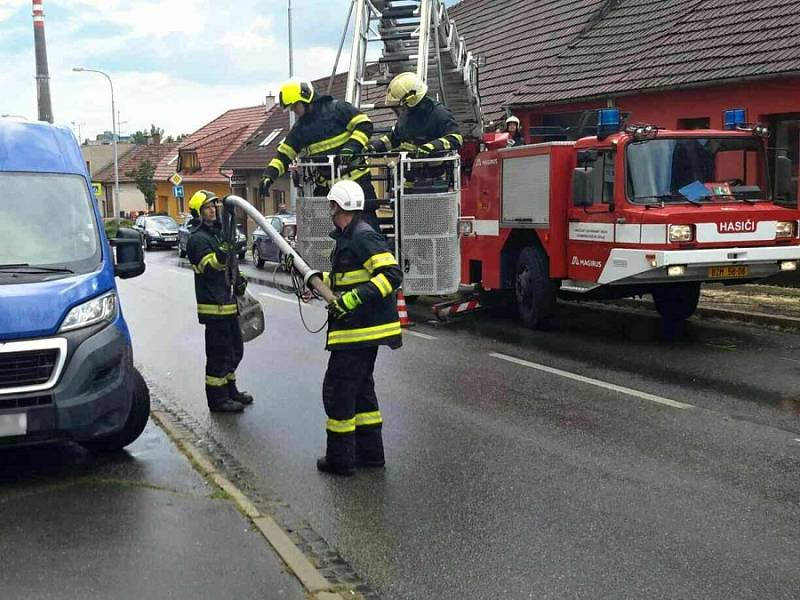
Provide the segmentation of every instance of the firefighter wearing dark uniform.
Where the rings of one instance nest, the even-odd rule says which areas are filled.
[[[509,116],[506,120],[505,124],[507,133],[509,134],[508,143],[508,147],[524,145],[524,140],[520,130],[520,120],[514,116]]]
[[[396,292],[402,281],[402,273],[395,258],[390,252],[382,236],[360,218],[364,202],[362,188],[352,181],[340,181],[333,186],[329,194],[331,214],[336,229],[331,235],[336,241],[331,257],[331,272],[325,274],[326,283],[337,295],[337,299],[328,305],[329,318],[326,349],[331,352],[323,386],[323,402],[326,413],[327,455],[319,459],[316,465],[320,471],[341,475],[352,475],[357,467],[381,467],[385,464],[382,437],[382,419],[375,391],[373,372],[378,348],[385,345],[395,350],[402,345],[401,328],[396,306]]]
[[[365,193],[366,204],[362,218],[378,230],[378,223],[376,214],[377,200],[369,169],[364,158],[356,155],[363,154],[373,132],[373,125],[369,117],[347,102],[337,100],[330,96],[317,96],[311,83],[307,81],[290,80],[281,86],[279,98],[280,105],[286,110],[291,110],[299,117],[286,138],[278,146],[276,156],[269,162],[261,182],[260,193],[265,196],[276,179],[286,172],[288,165],[302,152],[308,157],[336,155],[342,168],[343,179],[357,181]],[[321,169],[317,174],[317,186],[314,195],[321,196],[327,195],[330,185],[330,173]]]
[[[202,190],[195,193],[189,201],[189,208],[194,218],[189,225],[190,235],[187,245],[187,254],[195,274],[194,279],[199,322],[205,325],[206,374],[205,381],[206,396],[210,412],[241,412],[245,405],[253,402],[252,396],[237,389],[235,372],[243,356],[243,343],[238,321],[238,311],[235,295],[243,295],[247,282],[240,274],[233,288],[226,283],[225,270],[229,252],[233,250],[222,238],[221,224],[217,218],[216,195]]]
[[[397,76],[389,83],[385,101],[385,105],[400,108],[397,122],[389,134],[382,136],[371,144],[371,149],[377,152],[400,151],[408,152],[413,158],[430,158],[453,151],[457,151],[463,143],[463,137],[459,132],[458,123],[450,110],[440,103],[427,96],[428,85],[414,73],[407,72]],[[446,168],[440,163],[432,162],[413,167],[407,178],[412,188],[424,180],[446,180],[448,174]]]

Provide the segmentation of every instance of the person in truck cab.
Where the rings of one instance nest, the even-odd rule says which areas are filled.
[[[376,152],[403,151],[408,152],[412,158],[433,158],[459,149],[463,143],[463,137],[459,132],[459,126],[452,112],[446,107],[428,96],[428,86],[419,76],[411,72],[405,72],[395,77],[389,84],[385,100],[386,105],[395,108],[398,112],[398,120],[392,130],[372,143],[370,149]],[[410,188],[432,183],[446,182],[449,174],[443,163],[434,161],[415,165],[407,177]]]
[[[235,372],[243,356],[243,342],[239,325],[237,304],[234,295],[244,295],[247,281],[240,274],[232,290],[226,281],[225,270],[229,252],[234,251],[227,242],[223,242],[221,224],[217,217],[217,197],[211,192],[200,190],[191,197],[189,206],[193,219],[189,225],[190,236],[187,245],[187,254],[195,274],[195,290],[199,322],[205,325],[206,372],[205,387],[208,406],[211,412],[241,412],[245,406],[254,402],[250,394],[238,390]]]

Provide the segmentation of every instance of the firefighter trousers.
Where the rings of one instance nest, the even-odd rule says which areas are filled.
[[[351,468],[360,463],[382,463],[384,459],[382,436],[382,419],[375,393],[373,373],[378,347],[361,349],[331,351],[328,365],[323,384],[323,401],[327,418],[326,425],[327,443],[326,458],[330,464],[343,468]]]
[[[236,391],[236,377],[235,372],[243,356],[243,343],[237,317],[231,318],[209,319],[205,324],[206,375],[205,380],[206,395],[209,407],[219,404],[229,399]]]

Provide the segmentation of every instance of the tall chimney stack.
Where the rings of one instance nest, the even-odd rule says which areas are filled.
[[[38,120],[53,123],[53,118],[49,82],[49,77],[44,25],[44,12],[42,4],[43,0],[32,0],[36,66],[37,93],[38,105]]]

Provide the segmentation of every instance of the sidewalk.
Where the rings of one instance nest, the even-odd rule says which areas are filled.
[[[0,449],[0,554],[3,558],[0,580],[2,598],[28,599],[107,598],[121,599],[164,598],[193,600],[197,598],[287,599],[296,600],[308,598],[297,578],[290,573],[272,548],[224,492],[202,478],[158,426],[151,421],[143,434],[126,452],[94,456],[74,444],[22,449]]]
[[[724,286],[720,284],[708,284],[703,286],[701,297],[696,316],[702,318],[715,318],[740,321],[762,325],[800,329],[800,288],[753,284],[733,286]],[[289,277],[281,270],[275,272],[276,264],[266,263],[264,269],[257,269],[251,262],[241,263],[241,269],[249,280],[262,285],[273,287],[290,285]],[[640,307],[654,310],[651,299],[647,297],[640,300],[625,300],[620,303],[626,306]],[[425,305],[410,308],[417,318],[434,318],[433,314],[427,314]],[[188,267],[189,262],[181,260],[181,266]]]

